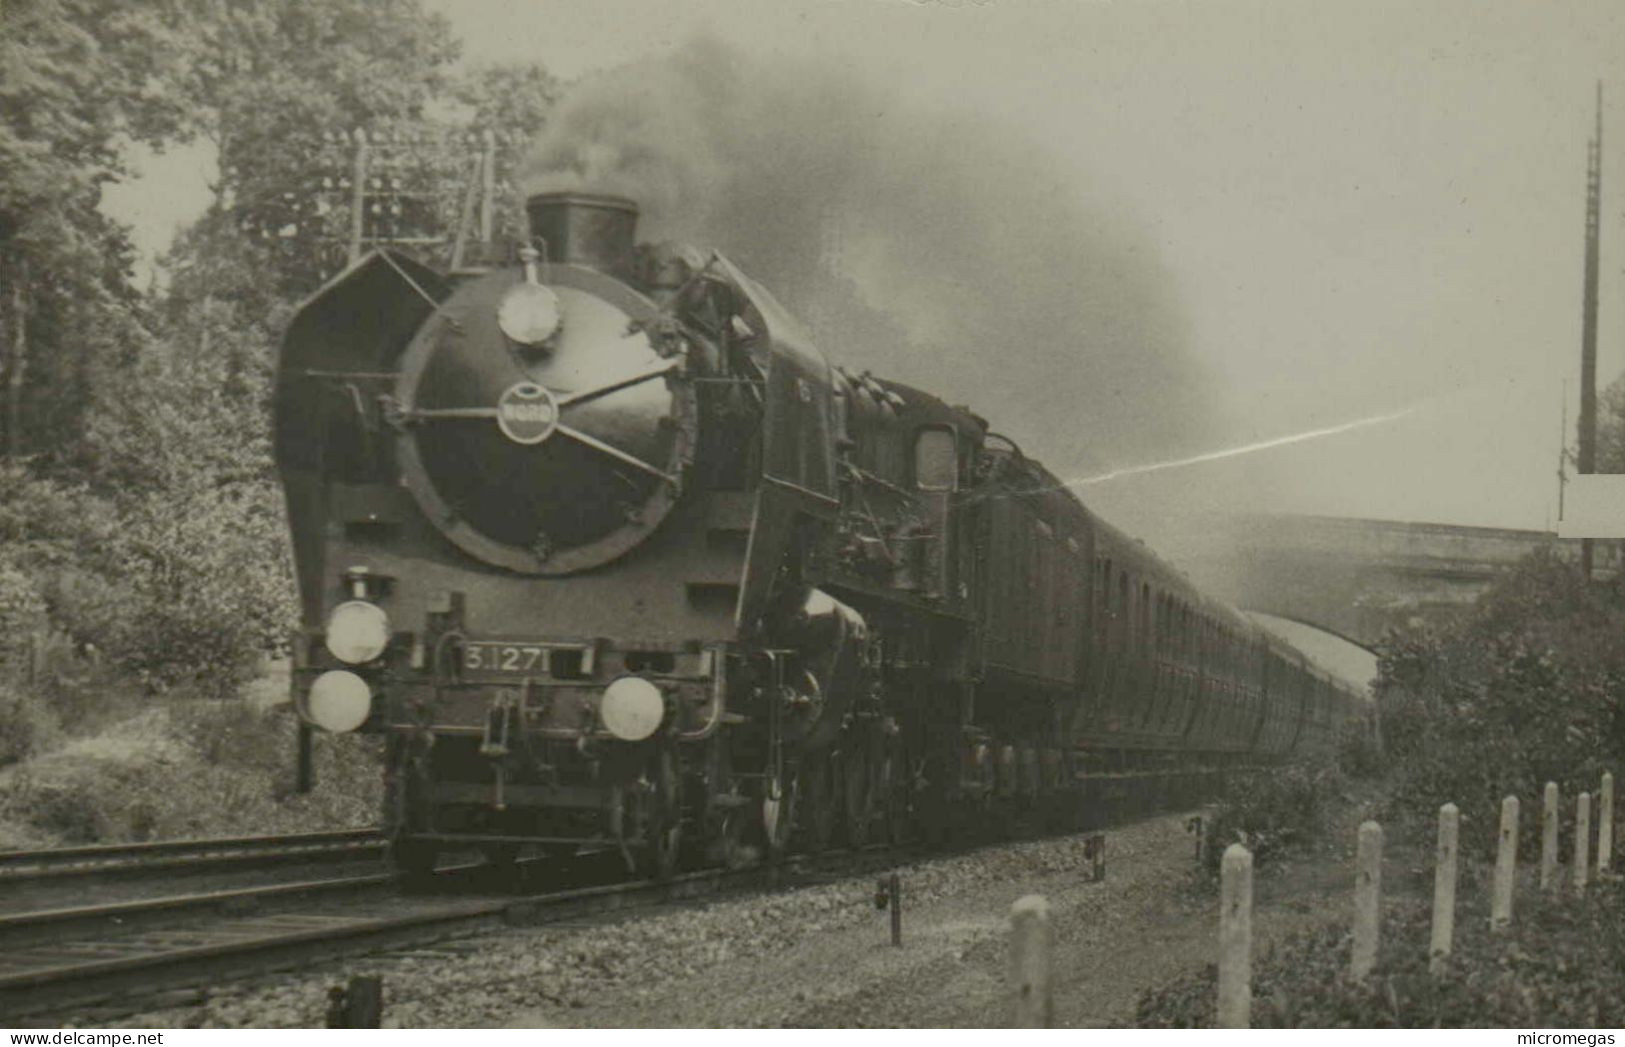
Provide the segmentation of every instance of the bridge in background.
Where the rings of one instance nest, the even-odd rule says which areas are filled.
[[[1472,603],[1499,576],[1536,548],[1549,547],[1566,559],[1578,560],[1580,542],[1550,532],[1300,515],[1254,515],[1218,521],[1170,547],[1171,558],[1201,586],[1241,607],[1314,626],[1369,649],[1392,627],[1453,615]],[[1620,542],[1595,542],[1596,572],[1609,577],[1619,570]]]

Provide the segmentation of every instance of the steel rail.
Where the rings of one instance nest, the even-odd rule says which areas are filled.
[[[382,855],[384,839],[375,828],[260,836],[202,838],[119,844],[103,844],[0,852],[0,883],[65,876],[95,875],[168,870],[184,867],[286,862],[312,858],[374,858]]]
[[[793,857],[781,865],[758,865],[740,869],[709,869],[683,874],[666,881],[635,881],[519,896],[442,899],[417,911],[364,914],[288,913],[225,919],[206,927],[130,933],[91,941],[61,941],[0,951],[0,1014],[67,1016],[87,1007],[102,1015],[134,1012],[144,1000],[182,988],[259,975],[334,957],[462,937],[502,926],[537,925],[732,891],[790,886],[786,879],[814,871],[814,865],[831,860],[894,860],[905,851],[883,847]]]
[[[49,928],[49,933],[58,934],[68,926],[110,923],[120,924],[160,914],[169,915],[190,910],[203,910],[252,905],[272,900],[315,894],[388,887],[398,880],[389,872],[182,894],[79,906],[71,906],[0,914],[0,946],[15,947],[17,934]]]

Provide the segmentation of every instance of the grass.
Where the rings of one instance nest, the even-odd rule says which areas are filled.
[[[0,769],[0,849],[311,830],[365,826],[376,823],[382,789],[377,740],[353,736],[318,736],[316,744],[317,789],[303,796],[294,791],[294,742],[297,722],[285,700],[279,702],[274,674],[245,687],[240,696],[224,700],[183,697],[105,700],[97,717],[37,724],[36,744]],[[31,721],[47,720],[36,701],[27,713]]]

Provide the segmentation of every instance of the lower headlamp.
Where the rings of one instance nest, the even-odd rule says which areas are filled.
[[[629,742],[643,741],[657,730],[665,716],[665,702],[663,694],[657,686],[645,678],[636,676],[625,676],[611,682],[605,690],[600,701],[599,718],[607,730],[617,739]]]
[[[323,673],[313,682],[301,711],[307,721],[331,733],[345,733],[356,730],[368,719],[371,711],[372,695],[370,686],[358,674],[345,670],[332,670]]]

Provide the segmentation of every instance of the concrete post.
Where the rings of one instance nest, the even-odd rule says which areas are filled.
[[[1597,866],[1599,875],[1607,873],[1610,867],[1613,844],[1613,777],[1611,773],[1605,772],[1602,776],[1598,804],[1598,819]]]
[[[1237,842],[1229,846],[1223,855],[1221,867],[1221,896],[1218,975],[1217,1024],[1219,1028],[1248,1028],[1250,1024],[1250,980],[1252,889],[1252,854]]]
[[[1050,1028],[1053,1023],[1053,1004],[1051,968],[1052,934],[1047,899],[1038,895],[1027,895],[1014,902],[1011,909],[1011,933],[1008,958],[1008,973],[1011,996],[1011,1022],[1013,1028]]]
[[[1459,811],[1456,805],[1448,803],[1440,807],[1437,845],[1431,942],[1430,946],[1431,968],[1438,971],[1452,950],[1458,868]]]
[[[888,886],[889,887],[891,944],[895,947],[900,947],[902,943],[901,900],[900,874],[894,872],[890,874]]]
[[[346,986],[332,988],[329,992],[329,1006],[326,1022],[327,1028],[360,1029],[376,1029],[381,1027],[383,1003],[383,989],[381,976],[352,976]]]
[[[1577,799],[1577,812],[1575,828],[1573,859],[1573,879],[1576,893],[1583,893],[1587,885],[1590,862],[1589,850],[1590,836],[1590,810],[1591,798],[1589,793],[1581,792]]]
[[[1380,909],[1381,863],[1383,836],[1381,826],[1368,820],[1359,827],[1356,864],[1355,904],[1351,972],[1356,979],[1364,978],[1375,967],[1380,935]]]
[[[1506,796],[1502,805],[1492,894],[1491,925],[1493,930],[1505,930],[1510,924],[1513,912],[1513,900],[1516,872],[1516,856],[1518,840],[1519,802],[1517,796]]]
[[[295,791],[300,794],[307,794],[314,790],[315,780],[313,745],[314,735],[312,727],[301,720],[297,725],[296,740],[296,774]]]
[[[1542,889],[1554,889],[1557,879],[1558,847],[1559,789],[1555,782],[1547,782],[1544,791],[1542,817],[1542,841],[1539,883]]]

